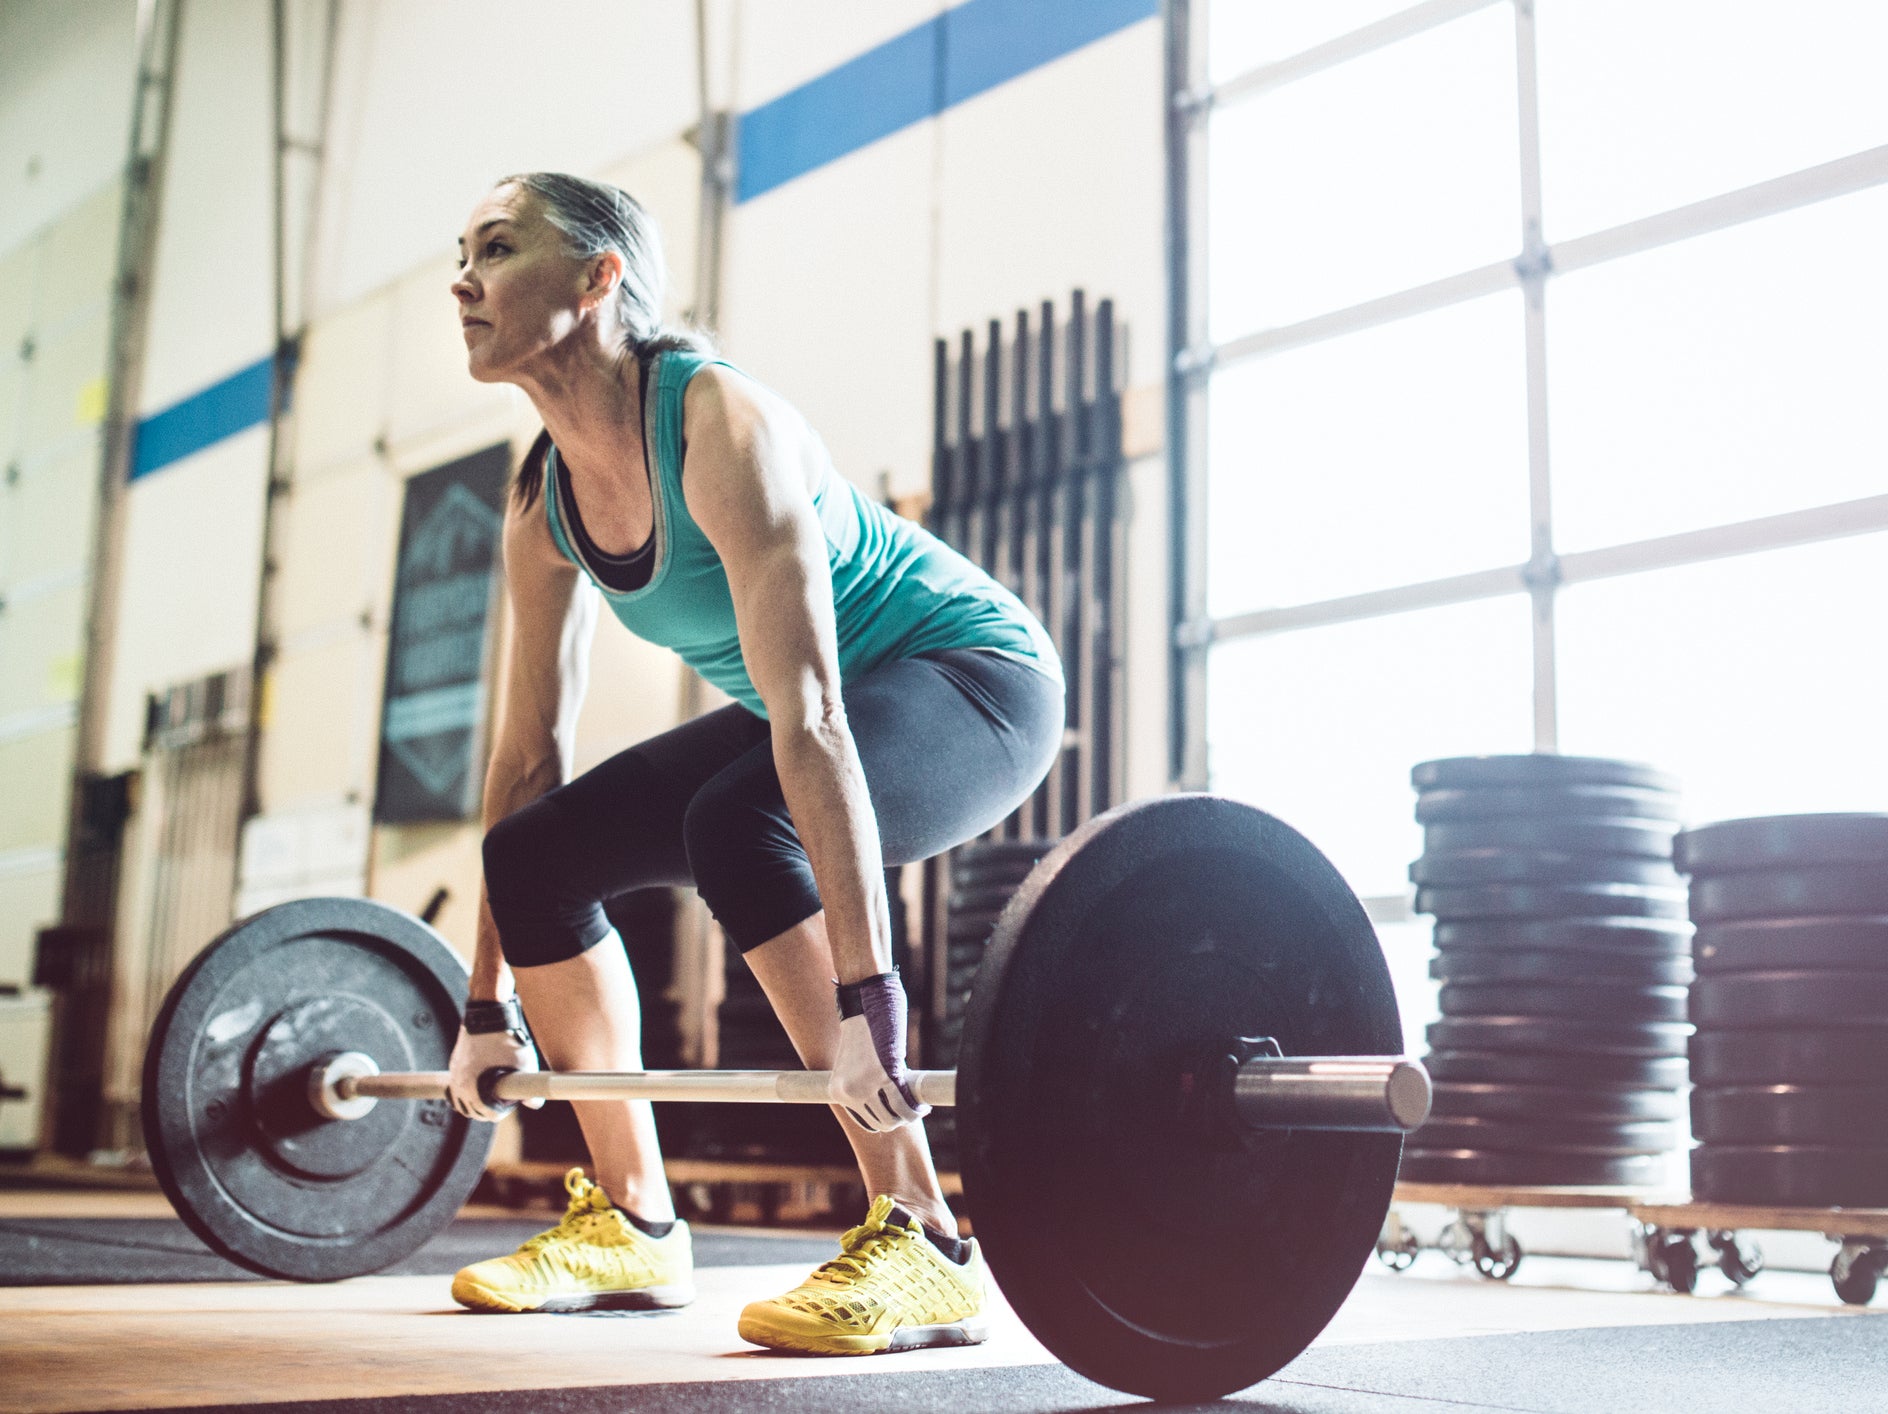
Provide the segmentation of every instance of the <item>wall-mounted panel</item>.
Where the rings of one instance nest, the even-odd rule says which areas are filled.
[[[10,363],[17,360],[22,342],[32,326],[39,265],[43,251],[42,241],[31,239],[0,254],[0,359]]]
[[[1079,287],[1116,301],[1116,319],[1136,341],[1148,341],[1143,378],[1158,377],[1158,345],[1164,338],[1164,191],[1162,31],[1158,21],[1140,22],[947,110],[938,120],[937,332],[944,333],[1014,313]]]
[[[64,323],[72,315],[105,305],[110,299],[120,231],[122,198],[120,181],[110,181],[54,221],[44,233],[45,249],[40,267],[36,303],[36,322],[44,329]]]
[[[99,423],[104,412],[104,380],[107,375],[110,340],[109,308],[99,303],[75,321],[34,338],[34,350],[27,376],[20,456],[31,459],[67,449]]]
[[[183,8],[179,59],[174,78],[170,141],[149,308],[149,330],[139,412],[160,410],[268,354],[273,341],[270,58],[269,7],[244,0],[194,0]]]
[[[453,244],[472,208],[493,180],[516,171],[538,169],[592,173],[624,154],[679,133],[696,119],[694,7],[669,0],[564,0],[520,6],[505,0],[404,0],[398,4],[347,4],[337,61],[334,117],[316,284],[318,310],[350,303]]]
[[[0,252],[9,249],[115,177],[124,162],[131,122],[135,56],[135,0],[87,0],[83,3],[33,3],[0,4],[0,151],[9,155],[0,169]]]
[[[372,780],[360,780],[355,739],[373,736],[376,718],[361,700],[362,668],[379,663],[380,647],[377,636],[346,627],[332,637],[281,654],[272,669],[261,765],[263,798],[270,811],[293,809],[315,801],[331,801],[371,790]]]
[[[136,764],[140,753],[145,693],[250,660],[253,655],[263,492],[268,431],[260,425],[138,481],[129,488],[117,621],[117,641],[105,742],[105,770],[120,770]]]
[[[65,727],[0,741],[0,782],[4,782],[9,806],[0,813],[0,852],[40,848],[63,838],[73,765],[74,733],[69,727]]]
[[[368,455],[387,425],[390,399],[389,376],[395,342],[393,293],[389,289],[325,316],[312,325],[305,339],[294,388],[294,463],[298,480],[338,463]]]
[[[292,644],[300,636],[339,624],[357,625],[362,615],[371,617],[384,569],[378,553],[382,539],[376,521],[386,508],[390,477],[380,462],[366,461],[316,477],[298,478],[280,510],[279,565],[273,604],[275,634],[283,644]]]
[[[39,867],[16,870],[0,869],[0,985],[25,986],[30,980],[36,929],[58,921],[62,875],[56,861]]]
[[[53,591],[9,601],[0,617],[0,720],[72,702],[76,694],[71,656],[81,640],[86,586],[76,578]],[[11,796],[12,782],[3,787]]]
[[[0,487],[0,586],[10,590],[61,575],[84,573],[90,560],[93,509],[97,498],[100,437],[96,434],[71,440],[62,452],[42,459],[20,462],[16,476]]]
[[[919,124],[734,209],[724,259],[723,331],[727,352],[744,368],[794,402],[825,439],[841,472],[873,494],[886,471],[896,492],[928,486],[932,431],[932,171],[936,124]]]

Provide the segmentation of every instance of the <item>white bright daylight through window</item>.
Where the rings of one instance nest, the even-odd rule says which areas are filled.
[[[1191,412],[1184,471],[1194,544],[1205,546],[1179,631],[1206,664],[1182,743],[1212,788],[1264,806],[1300,827],[1330,854],[1382,923],[1405,917],[1405,869],[1421,848],[1407,773],[1432,756],[1545,749],[1648,760],[1681,776],[1690,818],[1888,807],[1888,89],[1888,5],[1855,0],[1192,0],[1187,184],[1192,346],[1181,354]]]

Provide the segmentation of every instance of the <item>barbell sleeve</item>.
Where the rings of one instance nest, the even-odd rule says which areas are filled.
[[[1249,1127],[1408,1132],[1426,1120],[1432,1094],[1424,1067],[1401,1057],[1257,1057],[1241,1063],[1233,1077],[1232,1104],[1237,1117]],[[829,1071],[753,1071],[667,1070],[639,1072],[582,1072],[516,1071],[497,1074],[485,1086],[489,1095],[506,1104],[530,1100],[635,1100],[747,1103],[830,1103]],[[367,1058],[351,1052],[317,1068],[309,1091],[317,1109],[333,1118],[348,1118],[378,1099],[435,1100],[446,1097],[449,1076],[444,1072],[376,1072]],[[910,1071],[908,1080],[920,1102],[939,1107],[956,1105],[956,1071]]]
[[[1233,1104],[1240,1119],[1249,1127],[1402,1132],[1417,1129],[1428,1117],[1433,1092],[1426,1068],[1403,1057],[1259,1057],[1243,1061],[1233,1077]]]

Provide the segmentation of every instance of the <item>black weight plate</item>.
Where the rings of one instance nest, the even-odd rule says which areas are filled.
[[[1567,1055],[1558,1053],[1459,1049],[1431,1049],[1423,1061],[1436,1083],[1564,1086],[1575,1080],[1582,1089],[1673,1090],[1686,1083],[1687,1063],[1684,1059],[1585,1053],[1572,1062]]]
[[[976,914],[993,916],[999,914],[1016,891],[1016,886],[1002,881],[962,890],[953,889],[947,896],[948,912],[953,915]]]
[[[1682,954],[1664,955],[1594,951],[1590,952],[1478,949],[1442,949],[1432,957],[1428,974],[1436,980],[1459,983],[1502,983],[1631,984],[1649,986],[1687,986],[1694,976],[1690,960]]]
[[[1790,1084],[1835,1085],[1872,1083],[1888,1073],[1888,1026],[1759,1030],[1704,1030],[1691,1037],[1689,1052],[1692,1077],[1697,1084],[1715,1086]]]
[[[1888,1025],[1888,973],[1851,973],[1820,971],[1765,971],[1716,974],[1698,980],[1691,992],[1691,1019],[1703,1028],[1776,1027],[1839,1025]]]
[[[1691,1027],[1679,1023],[1600,1023],[1519,1016],[1480,1016],[1444,1019],[1428,1025],[1429,1046],[1438,1050],[1485,1050],[1535,1052],[1566,1055],[1614,1055],[1645,1058],[1684,1057]],[[1580,1063],[1569,1061],[1569,1069],[1577,1070]]]
[[[952,914],[946,928],[947,943],[953,947],[968,947],[980,952],[982,945],[994,929],[998,913],[980,911],[966,915]]]
[[[1888,814],[1814,814],[1741,819],[1712,823],[1682,833],[1674,845],[1679,866],[1687,873],[1708,874],[1748,869],[1847,863],[1888,865]]]
[[[953,870],[950,883],[953,892],[970,892],[1003,889],[1011,891],[1025,879],[1030,871],[1030,866],[1022,862]]]
[[[1054,847],[1055,841],[1040,839],[973,842],[959,847],[950,859],[953,873],[986,865],[1021,863],[1026,870]]]
[[[1494,1083],[1438,1082],[1432,1086],[1432,1117],[1505,1117],[1533,1120],[1560,1118],[1576,1121],[1673,1121],[1681,1115],[1681,1099],[1674,1089],[1610,1089]],[[1567,1067],[1562,1063],[1562,1081],[1578,1079],[1565,1074]]]
[[[1389,1205],[1401,1143],[1398,1135],[1302,1130],[1247,1131],[1189,1123],[1178,1098],[1200,1061],[1239,1036],[1273,1036],[1287,1055],[1400,1054],[1401,1027],[1384,957],[1362,907],[1329,862],[1291,828],[1255,809],[1212,796],[1170,795],[1118,808],[1086,824],[1051,852],[1002,918],[971,997],[957,1075],[965,1197],[995,1277],[1017,1314],[1051,1352],[1087,1377],[1128,1392],[1188,1402],[1227,1394],[1271,1375],[1305,1348],[1343,1302],[1370,1256]]]
[[[1692,927],[1687,921],[1661,919],[1601,917],[1590,918],[1441,921],[1435,925],[1433,939],[1439,949],[1548,949],[1580,952],[1607,951],[1642,955],[1684,955],[1689,952]]]
[[[1570,1153],[1509,1153],[1469,1150],[1422,1150],[1411,1147],[1405,1151],[1399,1177],[1400,1181],[1489,1185],[1647,1187],[1665,1183],[1672,1160],[1667,1155],[1647,1155],[1619,1157]]]
[[[1418,888],[1413,909],[1450,922],[1495,919],[1563,919],[1579,917],[1640,917],[1679,919],[1686,917],[1686,896],[1683,888],[1623,884],[1549,885],[1512,884]]]
[[[1662,987],[1597,983],[1583,980],[1557,983],[1449,983],[1440,988],[1439,1003],[1441,1014],[1448,1018],[1502,1016],[1569,1018],[1599,1022],[1684,1022],[1687,1018],[1687,989],[1681,985]]]
[[[1677,777],[1642,763],[1547,753],[1444,758],[1421,763],[1411,770],[1411,784],[1418,789],[1591,785],[1632,787],[1667,792],[1678,791]]]
[[[1409,866],[1409,880],[1418,885],[1468,885],[1502,883],[1552,883],[1660,885],[1669,888],[1683,887],[1683,882],[1668,861],[1627,856],[1601,856],[1496,848],[1446,852],[1429,851]]]
[[[1671,861],[1676,822],[1632,819],[1529,817],[1511,816],[1489,819],[1431,823],[1425,830],[1425,852],[1441,853],[1492,848],[1555,852],[1578,855],[1623,856]]]
[[[1697,930],[1693,949],[1699,971],[1712,973],[1772,969],[1838,969],[1854,971],[1888,971],[1888,918],[1811,917],[1750,920],[1706,924]]]
[[[1673,793],[1619,786],[1584,785],[1531,788],[1426,789],[1418,796],[1415,819],[1424,824],[1440,822],[1513,816],[1565,818],[1625,819],[1676,821],[1679,817],[1679,798]]]
[[[1834,1086],[1801,1086],[1695,1087],[1690,1099],[1693,1133],[1702,1141],[1750,1144],[1816,1144],[1888,1146],[1888,1079],[1868,1085]]]
[[[1811,1207],[1888,1207],[1888,1146],[1867,1148],[1796,1145],[1742,1146],[1711,1144],[1698,1147],[1691,1154],[1692,1192],[1696,1200]]]
[[[1698,923],[1743,919],[1789,917],[1810,914],[1833,915],[1870,915],[1888,913],[1888,869],[1878,865],[1844,864],[1797,868],[1749,870],[1730,874],[1695,877],[1691,887],[1691,916]]]
[[[294,1280],[332,1280],[375,1271],[411,1253],[451,1221],[483,1171],[494,1127],[462,1119],[444,1101],[384,1102],[352,1121],[323,1120],[308,1103],[307,1076],[313,1064],[341,1051],[364,1051],[385,1071],[445,1070],[466,993],[466,968],[437,933],[406,914],[362,899],[309,899],[270,908],[232,927],[199,953],[171,988],[154,1024],[143,1068],[142,1111],[146,1143],[158,1179],[179,1215],[210,1248],[253,1271]]]
[[[1508,1152],[1596,1154],[1614,1156],[1669,1153],[1678,1146],[1678,1131],[1671,1122],[1644,1121],[1636,1122],[1584,1121],[1562,1118],[1529,1121],[1506,1117],[1433,1116],[1406,1141],[1411,1147],[1429,1150],[1474,1150]]]

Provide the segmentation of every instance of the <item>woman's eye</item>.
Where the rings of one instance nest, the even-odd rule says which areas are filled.
[[[486,248],[487,254],[492,254],[508,250],[510,248],[498,241],[490,241]]]

